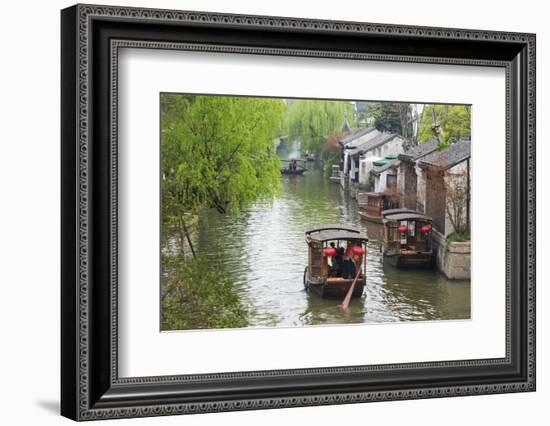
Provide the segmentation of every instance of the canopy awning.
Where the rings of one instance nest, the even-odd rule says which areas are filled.
[[[352,226],[341,224],[317,224],[315,225],[311,225],[305,230],[305,234],[307,235],[314,232],[332,230],[339,230],[357,233],[361,233],[359,230]]]
[[[421,213],[411,209],[403,208],[396,208],[392,209],[383,210],[380,215],[384,216],[402,213],[416,213],[421,214]]]
[[[415,220],[419,220],[431,222],[433,220],[431,217],[418,213],[397,213],[399,214],[394,214],[385,216],[385,220],[388,221],[396,221]]]
[[[369,241],[366,235],[359,232],[352,232],[344,230],[323,230],[321,231],[313,232],[307,235],[308,241],[313,241],[320,242],[340,240],[341,241]]]

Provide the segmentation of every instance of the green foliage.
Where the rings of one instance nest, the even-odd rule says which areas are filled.
[[[287,117],[289,140],[299,139],[302,150],[306,150],[310,152],[320,152],[321,148],[326,136],[333,132],[340,130],[346,118],[349,124],[353,126],[353,107],[350,102],[340,101],[314,100],[294,100],[289,102]]]
[[[201,258],[182,260],[182,258],[163,256],[163,268],[164,274],[162,286],[162,330],[178,330],[216,328],[234,328],[245,327],[249,324],[248,319],[253,312],[244,305],[230,278],[218,268],[214,268],[206,260]]]
[[[470,231],[464,231],[466,232],[458,233],[453,233],[448,236],[447,239],[448,242],[466,242],[471,240],[470,233]]]
[[[179,203],[178,215],[182,212],[197,214],[203,207],[215,207],[221,212],[229,210],[236,212],[243,206],[262,197],[272,197],[279,192],[280,163],[273,147],[273,140],[279,131],[285,108],[285,101],[274,99],[247,98],[224,96],[188,96],[163,94],[161,98],[162,118],[162,145],[163,201],[168,209]]]
[[[396,133],[406,138],[410,137],[412,133],[410,110],[410,104],[406,103],[378,102],[368,106],[367,111],[368,116],[374,119],[374,125],[378,130]]]
[[[432,130],[433,120],[434,113],[436,118],[439,123],[443,132],[443,139],[445,144],[452,140],[469,139],[471,134],[471,110],[470,106],[460,105],[426,105],[423,111],[418,134],[418,141],[422,143],[434,138],[434,134]]]
[[[341,132],[336,131],[331,133],[326,137],[322,146],[321,147],[321,156],[324,162],[324,172],[327,177],[332,175],[332,166],[340,163],[341,157],[341,149],[339,141],[344,138],[345,134]]]
[[[274,148],[274,139],[280,132],[286,105],[284,100],[225,96],[196,96],[172,94],[161,94],[162,189],[162,232],[164,246],[171,235],[178,235],[181,255],[188,245],[193,252],[190,235],[193,229],[188,226],[204,208],[215,208],[221,213],[231,212],[235,214],[244,206],[261,198],[269,199],[278,194],[280,187],[280,162]]]

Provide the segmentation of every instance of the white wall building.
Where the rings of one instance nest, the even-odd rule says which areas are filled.
[[[389,158],[385,158],[377,162],[373,162],[374,166],[370,173],[374,182],[374,192],[381,193],[397,193],[397,188],[398,170],[400,162],[392,156]]]
[[[374,126],[361,130],[345,137],[340,142],[342,150],[341,186],[346,187],[349,182],[349,174],[356,174],[355,165],[351,164],[350,158],[359,146],[372,139],[378,136],[380,133]]]
[[[396,156],[404,151],[403,144],[403,140],[399,135],[392,133],[379,132],[376,136],[371,138],[358,146],[349,155],[350,171],[348,174],[349,184],[368,185],[370,173],[374,166],[374,162],[379,161],[388,156]]]

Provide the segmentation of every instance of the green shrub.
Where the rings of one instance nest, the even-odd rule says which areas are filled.
[[[471,232],[468,231],[461,233],[453,233],[448,236],[447,239],[448,242],[463,242],[470,241],[470,233]]]
[[[233,328],[246,327],[249,323],[249,318],[252,312],[241,299],[241,295],[237,292],[230,277],[218,268],[214,267],[204,258],[187,258],[163,256],[162,299],[162,330],[206,329],[213,328]]]

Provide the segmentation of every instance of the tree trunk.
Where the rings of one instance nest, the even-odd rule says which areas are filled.
[[[442,145],[444,143],[443,132],[441,128],[441,126],[437,117],[436,118],[435,109],[436,108],[432,109],[432,129],[434,136],[436,139],[438,143],[438,145]]]
[[[180,253],[182,256],[183,258],[185,255],[185,251],[184,247],[185,241],[185,233],[181,222],[180,220],[180,224],[177,226],[179,235],[180,245]]]
[[[196,258],[196,254],[190,236],[185,222],[183,216],[180,216],[180,222],[183,228],[185,235],[186,238],[192,253],[193,257]]]

